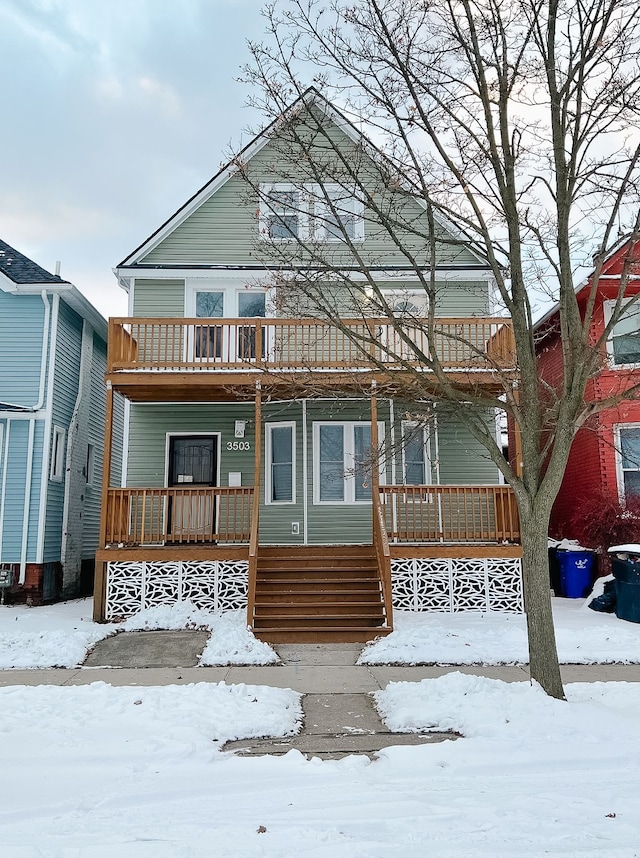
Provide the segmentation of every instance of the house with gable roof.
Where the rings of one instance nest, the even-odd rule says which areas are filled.
[[[107,321],[70,282],[48,271],[0,239],[0,573],[7,601],[38,603],[90,593],[99,532],[106,390],[105,386]],[[118,398],[115,408],[112,455],[113,467],[117,469],[121,454],[121,402]]]
[[[301,153],[286,132],[291,122],[312,147],[331,139],[325,158],[357,159],[373,176],[379,171],[374,148],[335,107],[311,88],[115,268],[119,283],[128,292],[129,316],[109,320],[108,391],[102,519],[95,597],[95,619],[117,619],[144,607],[187,599],[208,610],[247,609],[248,623],[261,638],[274,641],[365,640],[392,629],[393,607],[421,610],[522,610],[519,525],[513,496],[479,446],[459,422],[422,403],[396,400],[387,366],[400,373],[410,360],[390,319],[374,318],[337,287],[340,326],[318,317],[308,299],[293,306],[288,276],[316,278],[320,288],[335,289],[305,247],[306,238],[330,247],[340,270],[356,270],[354,251],[398,312],[416,319],[426,316],[424,288],[412,267],[376,221],[374,200],[349,190],[348,179],[300,184]],[[442,333],[443,364],[458,384],[497,390],[496,367],[513,360],[511,321],[490,316],[492,280],[488,263],[453,240],[447,224],[437,222],[436,260],[428,270],[438,280],[438,330]],[[113,483],[111,401],[117,393],[127,399],[123,480]],[[425,208],[386,182],[389,203],[408,211],[407,222],[425,227]],[[370,338],[373,363],[352,342],[362,336]]]

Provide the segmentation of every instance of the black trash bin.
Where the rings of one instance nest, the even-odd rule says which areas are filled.
[[[612,556],[612,571],[615,580],[616,598],[616,616],[621,619],[640,624],[640,544],[628,544],[610,547],[609,552]]]

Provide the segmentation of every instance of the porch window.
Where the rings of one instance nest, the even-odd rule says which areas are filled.
[[[343,423],[314,423],[314,503],[342,503],[349,504],[367,502],[371,500],[372,439],[370,423],[349,422]],[[384,438],[384,424],[379,422],[379,437]],[[384,477],[384,463],[379,466]]]
[[[612,364],[616,366],[634,364],[640,364],[640,303],[635,303],[625,311],[620,319],[613,327],[607,345],[607,350]],[[615,305],[614,301],[608,301],[604,303],[605,315],[605,324],[609,321]]]
[[[625,498],[636,497],[640,496],[640,427],[619,429],[620,445],[620,459],[622,475],[622,486]]]
[[[288,504],[295,503],[295,423],[278,423],[266,424],[266,502],[270,504]]]
[[[402,425],[403,479],[404,485],[426,485],[428,480],[427,434],[423,424],[413,421],[404,421]]]

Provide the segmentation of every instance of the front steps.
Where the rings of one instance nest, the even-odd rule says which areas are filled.
[[[391,631],[385,624],[384,607],[374,551],[371,546],[326,546],[306,547],[285,546],[259,549],[253,624],[255,636],[269,643],[365,642]]]

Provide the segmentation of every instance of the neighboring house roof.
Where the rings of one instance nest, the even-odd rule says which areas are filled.
[[[96,332],[106,341],[107,335],[107,324],[105,319],[87,298],[71,283],[63,279],[58,275],[52,274],[5,242],[0,238],[0,290],[16,294],[38,294],[43,291],[58,293],[69,306],[90,323]]]
[[[0,273],[16,284],[39,284],[66,283],[59,275],[55,275],[50,273],[8,244],[0,239]]]
[[[146,255],[224,185],[238,170],[238,162],[247,162],[268,144],[278,126],[291,120],[301,109],[312,106],[318,108],[354,142],[362,146],[369,156],[378,163],[383,162],[397,173],[397,169],[375,145],[314,87],[310,87],[299,96],[283,114],[274,120],[248,144],[230,161],[226,164],[182,206],[117,266],[116,270],[136,265],[142,257]],[[434,212],[434,217],[446,231],[460,238],[460,230],[440,212]],[[478,251],[468,247],[469,252],[473,254],[483,268],[488,268],[488,262]]]
[[[640,265],[640,241],[631,242],[628,238],[624,238],[612,247],[603,264],[600,276],[603,283],[621,277],[621,267],[624,261],[626,253],[631,249],[632,254],[636,255],[638,264]],[[560,302],[556,302],[534,325],[534,331],[538,332],[549,323],[558,312]],[[580,298],[581,294],[591,285],[592,272],[587,278],[575,286],[576,295]],[[635,270],[630,274],[630,279],[640,279],[640,269],[636,274]],[[637,264],[634,260],[634,270]]]

